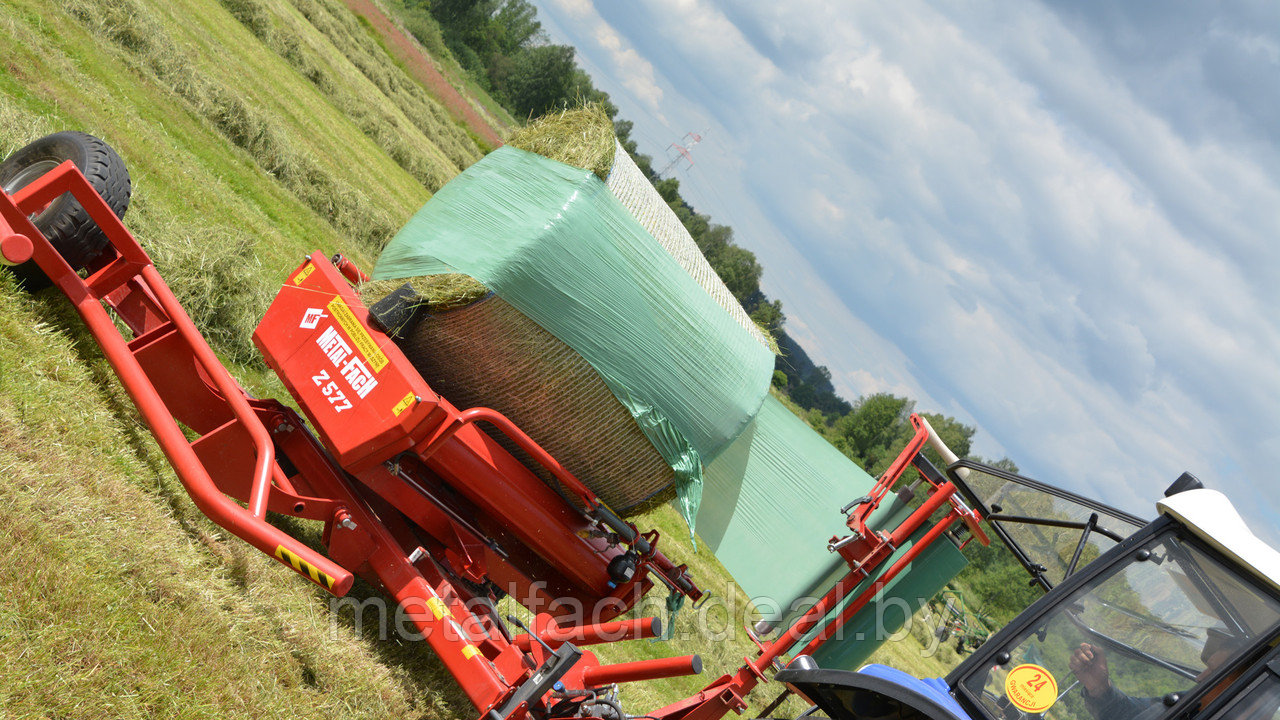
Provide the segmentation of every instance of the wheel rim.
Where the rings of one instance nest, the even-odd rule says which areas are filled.
[[[54,160],[41,160],[23,168],[7,181],[3,183],[3,189],[6,194],[12,195],[30,184],[58,166],[61,162]],[[43,213],[48,209],[49,205],[45,205],[39,210],[28,215],[28,219],[36,223]]]
[[[3,183],[3,190],[8,194],[12,195],[28,185],[36,179],[57,167],[60,163],[55,160],[41,160],[25,167],[18,171],[14,176]]]

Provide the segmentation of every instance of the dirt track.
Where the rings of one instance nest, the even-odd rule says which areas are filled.
[[[354,12],[366,18],[386,41],[394,54],[409,68],[410,72],[440,100],[454,117],[462,120],[479,136],[495,148],[503,144],[501,136],[449,82],[438,70],[416,41],[407,35],[371,0],[344,0],[345,4]]]

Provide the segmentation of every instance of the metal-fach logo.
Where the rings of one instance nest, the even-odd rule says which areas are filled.
[[[317,308],[309,308],[305,313],[303,318],[300,324],[300,328],[305,329],[315,329],[318,325],[321,319],[327,316],[323,309]]]
[[[352,352],[352,348],[339,334],[333,326],[329,326],[316,341],[324,354],[328,357],[335,367],[340,366]]]
[[[361,358],[354,354],[351,346],[338,332],[334,326],[330,325],[316,338],[317,345],[347,382],[357,398],[364,399],[378,383],[373,373]],[[313,377],[317,384],[326,389],[325,394],[331,398],[338,397],[331,394],[320,380],[328,380],[328,372],[321,370],[323,377],[319,375]]]
[[[342,366],[341,373],[358,397],[362,399],[377,385],[377,381],[369,370],[360,359],[353,357]]]

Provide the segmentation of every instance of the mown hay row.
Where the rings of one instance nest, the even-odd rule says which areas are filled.
[[[477,148],[421,86],[403,77],[404,73],[375,42],[371,41],[343,6],[321,6],[316,3],[303,4],[306,13],[292,11],[289,5],[252,0],[220,0],[224,7],[270,49],[287,62],[403,168],[432,193],[481,155]]]
[[[277,286],[268,283],[255,251],[258,241],[240,229],[217,223],[192,224],[181,222],[158,208],[152,208],[143,195],[130,211],[129,225],[138,236],[147,238],[147,251],[157,266],[163,268],[165,280],[206,339],[220,352],[225,360],[241,365],[266,368],[261,354],[252,343],[251,335],[276,294]]]
[[[463,170],[482,155],[465,131],[420,83],[410,77],[370,35],[340,0],[291,0],[297,10],[340,49],[356,68],[402,111],[405,117],[422,131],[455,167]]]
[[[327,220],[336,230],[372,248],[378,248],[393,234],[398,224],[354,186],[329,172],[305,152],[299,151],[282,125],[251,105],[223,83],[194,68],[183,51],[172,39],[146,6],[136,0],[68,0],[65,8],[90,31],[115,43],[144,71],[151,74],[226,138],[245,151],[262,170],[277,179],[307,206]]]
[[[205,223],[199,226],[181,223],[151,203],[147,192],[134,194],[126,220],[135,237],[145,238],[147,252],[164,271],[166,280],[180,302],[212,345],[226,360],[243,365],[265,367],[260,354],[252,345],[251,334],[273,297],[274,287],[265,281],[254,250],[258,241],[240,229],[217,223]],[[61,129],[53,119],[23,111],[8,97],[0,95],[0,157],[5,157],[29,142]]]

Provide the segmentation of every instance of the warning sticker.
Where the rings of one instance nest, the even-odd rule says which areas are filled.
[[[393,407],[393,412],[394,416],[398,417],[415,402],[415,396],[411,390],[404,398]]]
[[[292,282],[296,285],[301,285],[315,269],[314,264],[307,263],[296,273],[292,279]]]
[[[1012,668],[1005,681],[1005,693],[1012,704],[1022,711],[1029,713],[1043,713],[1057,701],[1058,691],[1056,680],[1048,670],[1035,664],[1023,664]]]
[[[331,591],[335,583],[335,579],[312,565],[281,545],[276,548],[274,554],[276,558],[292,567],[295,571],[307,576],[314,582]]]
[[[354,314],[340,296],[334,296],[327,306],[331,314],[351,339],[360,353],[368,362],[374,372],[379,372],[389,363],[388,358],[379,348],[364,326],[360,323]]]
[[[431,611],[436,620],[439,620],[446,616],[452,617],[452,613],[440,598],[436,597],[432,597],[426,601],[426,605]]]

